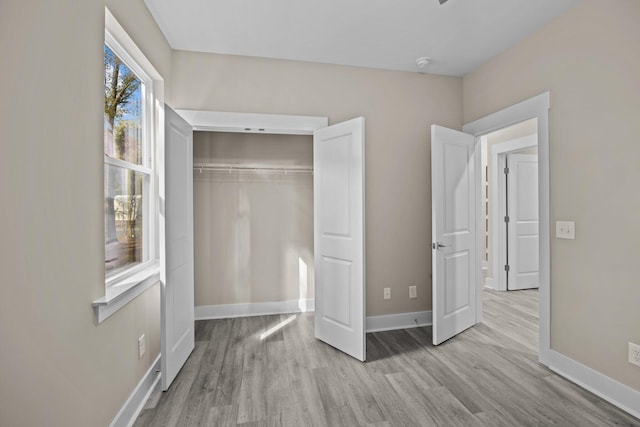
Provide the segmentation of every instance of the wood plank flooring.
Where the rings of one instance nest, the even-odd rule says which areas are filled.
[[[313,313],[202,321],[196,322],[196,348],[169,390],[154,393],[137,420],[135,426],[458,426],[639,426],[640,421],[555,374],[537,362],[537,291],[484,292],[484,322],[437,347],[431,346],[431,327],[367,334],[367,363],[361,363],[313,338]],[[265,332],[291,318],[291,322],[265,336]]]

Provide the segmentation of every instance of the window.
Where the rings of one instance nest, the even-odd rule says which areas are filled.
[[[141,264],[148,260],[148,249],[144,239],[149,231],[146,223],[145,210],[148,200],[149,184],[153,175],[146,155],[150,144],[145,143],[143,124],[143,117],[145,113],[144,98],[145,86],[141,78],[105,43],[104,50],[105,91],[104,100],[104,163],[105,245],[105,270],[108,278],[118,272]]]
[[[164,101],[162,97],[164,86],[162,77],[115,19],[109,10],[105,8],[104,81],[104,239],[105,296],[93,302],[98,323],[100,323],[159,280],[159,248],[158,184],[160,177],[156,165],[156,148],[163,148],[155,143],[155,139],[163,136],[162,122]]]

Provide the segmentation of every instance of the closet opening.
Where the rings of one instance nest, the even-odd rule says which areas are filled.
[[[303,135],[201,131],[193,131],[193,148],[195,310],[196,318],[216,318],[314,311],[314,206],[313,183],[313,135]]]

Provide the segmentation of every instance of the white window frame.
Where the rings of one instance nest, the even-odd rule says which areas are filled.
[[[105,295],[93,302],[97,323],[100,323],[150,287],[158,283],[160,278],[159,255],[159,196],[158,150],[164,142],[164,82],[161,76],[106,7],[105,9],[105,43],[143,83],[142,95],[143,103],[142,128],[143,150],[143,165],[137,165],[104,155],[104,164],[127,168],[146,175],[143,189],[143,262],[105,275]]]

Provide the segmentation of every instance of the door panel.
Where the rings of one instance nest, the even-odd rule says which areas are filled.
[[[432,259],[433,271],[432,295],[433,327],[433,344],[437,345],[475,324],[476,320],[476,309],[475,241],[476,223],[474,214],[475,202],[474,145],[473,136],[439,126],[433,124],[431,144],[432,178],[432,221],[433,251]]]
[[[194,285],[193,240],[192,143],[192,127],[170,108],[165,105],[165,138],[164,179],[160,184],[161,203],[165,203],[160,216],[160,227],[164,227],[164,233],[160,233],[161,271],[162,292],[161,297],[162,322],[161,341],[162,389],[167,390],[194,348]]]
[[[314,194],[315,300],[315,333],[317,338],[363,362],[366,356],[365,323],[364,214],[364,118],[358,118],[319,130],[314,133]]]
[[[507,154],[507,161],[509,169],[508,180],[508,215],[510,220],[508,224],[508,260],[510,268],[508,272],[508,290],[515,290],[537,288],[539,284],[539,266],[538,175],[538,155],[512,154]]]
[[[469,280],[470,261],[468,251],[463,251],[457,253],[445,254],[445,277],[449,280],[450,286],[445,288],[444,292],[445,308],[443,315],[445,320],[456,315],[459,311],[467,308],[471,303],[468,290],[470,285]]]

